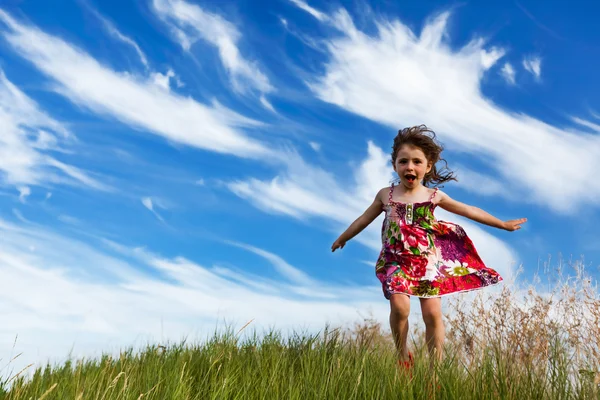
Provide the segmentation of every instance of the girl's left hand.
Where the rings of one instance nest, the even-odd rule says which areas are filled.
[[[338,238],[333,244],[331,248],[333,253],[336,249],[341,248],[339,249],[343,248],[346,242],[341,240]]]
[[[504,222],[503,227],[503,229],[510,231],[515,231],[521,229],[521,224],[525,223],[527,220],[527,218],[523,218],[515,220],[511,220]]]

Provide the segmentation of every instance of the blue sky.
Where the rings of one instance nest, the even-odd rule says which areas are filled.
[[[401,127],[424,123],[435,130],[446,147],[445,158],[460,180],[443,188],[452,197],[482,208],[503,219],[527,217],[530,221],[516,234],[496,230],[439,211],[438,218],[461,223],[473,239],[485,262],[508,278],[522,265],[524,278],[531,279],[549,257],[584,258],[589,271],[596,275],[600,250],[593,232],[599,221],[600,93],[596,76],[600,34],[593,21],[599,5],[525,2],[487,4],[434,2],[304,2],[300,0],[220,2],[169,0],[127,1],[58,0],[53,2],[8,0],[0,8],[0,262],[2,276],[0,340],[4,349],[19,335],[18,347],[33,359],[91,353],[142,340],[172,339],[213,328],[220,319],[242,324],[254,317],[256,326],[323,328],[325,321],[347,322],[370,310],[385,323],[387,307],[372,267],[379,251],[380,218],[340,252],[330,253],[331,242],[369,205],[377,191],[393,178],[389,157],[393,137]]]

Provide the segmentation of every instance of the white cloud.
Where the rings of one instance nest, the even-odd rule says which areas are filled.
[[[481,65],[484,70],[491,68],[500,59],[505,55],[505,51],[502,49],[492,47],[489,51],[485,51],[480,53],[481,61]]]
[[[321,145],[319,143],[312,141],[310,141],[309,144],[312,149],[316,152],[319,152],[321,148]]]
[[[21,203],[25,203],[26,202],[26,198],[31,194],[31,190],[30,187],[26,186],[21,186],[17,188],[19,192],[19,200]]]
[[[261,96],[260,99],[260,101],[263,106],[264,107],[270,111],[274,113],[276,113],[276,111],[272,104],[267,100],[265,96]]]
[[[494,196],[503,197],[510,200],[514,200],[518,199],[509,192],[504,184],[493,177],[470,169],[461,165],[456,165],[455,171],[456,171],[458,181],[457,186],[465,190],[485,196]]]
[[[162,222],[164,222],[164,220],[162,216],[155,210],[153,199],[150,197],[144,197],[140,200],[144,206],[145,207],[154,214],[156,218]]]
[[[576,117],[572,117],[573,122],[574,122],[582,126],[584,126],[596,132],[600,133],[600,124],[595,123]]]
[[[169,69],[166,74],[162,74],[158,72],[151,73],[151,79],[154,83],[154,84],[163,89],[167,91],[171,90],[171,81],[174,80],[178,88],[183,86],[183,84],[177,76],[172,69]]]
[[[62,222],[71,225],[81,225],[82,223],[82,221],[75,217],[74,217],[67,215],[62,214],[58,216],[57,219]]]
[[[265,74],[253,63],[247,60],[241,55],[237,44],[242,35],[233,24],[220,16],[203,10],[197,5],[181,0],[153,0],[153,9],[160,18],[170,25],[171,31],[184,49],[189,50],[194,43],[201,39],[215,46],[219,51],[221,62],[231,75],[231,80],[235,91],[244,92],[249,86],[265,93],[274,90]]]
[[[131,38],[121,33],[113,23],[105,17],[101,15],[98,11],[94,9],[86,3],[87,6],[94,16],[100,20],[104,28],[111,36],[133,48],[142,63],[146,69],[149,69],[149,64],[147,58],[145,54],[141,49],[139,45]]]
[[[260,256],[269,261],[275,268],[282,277],[288,280],[292,283],[303,285],[309,287],[317,284],[306,273],[287,263],[284,259],[273,253],[253,246],[242,243],[229,241],[228,244],[244,249]]]
[[[41,150],[58,149],[58,140],[55,135],[54,135],[41,129],[38,132],[38,136],[34,144],[35,147]]]
[[[529,72],[537,79],[539,80],[541,75],[541,58],[538,56],[528,56],[530,57],[525,57],[523,60],[523,67]]]
[[[335,177],[328,172],[305,162],[297,153],[291,152],[286,155],[287,168],[284,174],[277,176],[270,181],[263,181],[252,178],[245,181],[239,181],[228,183],[229,188],[236,194],[249,200],[256,206],[264,211],[280,213],[302,219],[308,216],[324,217],[336,221],[347,221],[348,211],[346,207],[338,207],[335,203],[335,198],[342,195],[341,191],[332,190],[339,185]],[[327,191],[327,197],[323,197],[325,187]]]
[[[212,151],[233,154],[243,157],[264,157],[273,153],[266,146],[242,133],[238,128],[246,126],[256,126],[260,123],[244,117],[226,108],[215,102],[211,107],[199,103],[190,98],[168,93],[157,87],[153,82],[130,74],[120,74],[102,65],[81,50],[71,46],[62,40],[44,33],[36,28],[20,24],[6,13],[0,10],[0,19],[8,27],[2,33],[8,42],[22,56],[30,61],[40,70],[58,83],[58,91],[79,106],[87,108],[97,113],[111,116],[127,124],[143,129],[172,141]],[[59,169],[65,165],[54,165]]]
[[[26,224],[31,224],[32,222],[25,218],[20,211],[20,210],[13,208],[12,211],[15,216],[16,216],[18,220]]]
[[[425,123],[437,131],[447,148],[473,155],[495,171],[501,180],[509,180],[518,195],[559,212],[573,212],[581,204],[597,205],[597,199],[600,194],[600,181],[596,179],[594,171],[600,169],[600,138],[556,127],[521,113],[514,113],[496,105],[481,92],[481,81],[490,65],[489,60],[498,58],[499,50],[484,50],[484,39],[476,39],[462,48],[455,49],[447,43],[446,23],[450,13],[443,13],[427,23],[419,37],[399,21],[377,21],[378,34],[365,34],[357,29],[346,11],[340,10],[333,19],[335,26],[342,31],[343,36],[327,39],[328,58],[323,69],[324,74],[307,83],[319,98],[353,113],[389,126],[393,131],[401,127]],[[576,162],[566,164],[561,161],[567,158]]]
[[[88,244],[41,229],[24,229],[0,219],[0,312],[4,321],[0,326],[0,359],[7,360],[17,334],[16,353],[24,352],[12,365],[17,370],[33,361],[40,367],[48,357],[54,361],[64,360],[72,350],[72,357],[92,356],[138,345],[179,340],[183,337],[196,334],[200,340],[217,325],[222,328],[222,319],[240,326],[253,318],[258,331],[272,326],[283,330],[301,325],[314,331],[323,328],[327,322],[343,324],[356,320],[359,312],[375,309],[375,317],[384,323],[388,312],[378,287],[326,284],[307,279],[313,286],[274,280],[264,277],[257,284],[246,276],[242,282],[237,282],[231,271],[201,265],[182,257],[166,259],[139,248],[132,249],[107,242],[108,247],[93,248]],[[295,269],[277,255],[251,246],[246,247],[283,269]]]
[[[4,73],[0,68],[0,185],[12,185],[23,187],[30,185],[45,185],[52,183],[61,182],[71,184],[83,184],[98,189],[108,189],[105,185],[75,167],[63,163],[54,158],[50,153],[61,151],[63,146],[67,146],[74,141],[74,137],[64,125],[56,121],[41,110],[37,104],[8,80]],[[20,198],[24,200],[27,194],[23,192]]]
[[[91,177],[77,168],[64,163],[55,159],[48,159],[47,161],[49,165],[59,170],[64,174],[90,187],[102,190],[112,190],[114,189],[102,183]],[[61,182],[63,180],[58,179],[57,182]]]
[[[294,5],[310,14],[318,20],[321,21],[326,21],[329,17],[324,13],[308,5],[305,1],[299,0],[290,0]]]
[[[148,209],[151,211],[154,211],[152,200],[150,197],[145,197],[141,199],[142,204]]]
[[[516,83],[515,78],[515,71],[511,64],[507,62],[502,66],[501,73],[504,78],[509,84],[513,85]]]

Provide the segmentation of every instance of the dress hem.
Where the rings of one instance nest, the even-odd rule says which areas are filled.
[[[401,294],[406,295],[410,297],[427,298],[437,298],[446,296],[456,294],[475,291],[480,290],[494,286],[495,286],[503,282],[503,280],[499,280],[498,282],[475,288],[466,289],[452,292],[439,295],[423,296],[425,295],[417,295],[404,292],[396,292],[390,293],[389,297],[384,296],[388,300],[392,295],[397,294]]]

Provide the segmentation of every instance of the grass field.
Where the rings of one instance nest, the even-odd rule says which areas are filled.
[[[239,333],[231,330],[219,333],[204,343],[185,343],[150,346],[142,351],[123,351],[118,359],[107,356],[100,359],[71,361],[63,365],[37,369],[33,374],[17,373],[2,384],[1,399],[430,399],[600,399],[598,391],[600,359],[600,302],[597,289],[579,269],[575,277],[556,280],[556,285],[542,296],[533,290],[503,288],[502,294],[483,292],[467,303],[461,296],[449,300],[453,312],[448,315],[445,360],[437,365],[431,366],[418,330],[413,332],[411,347],[416,354],[416,363],[411,378],[398,369],[390,335],[375,321],[368,319],[351,328],[325,329],[317,334],[300,333],[284,336],[275,331],[264,334],[252,334],[250,326]]]

